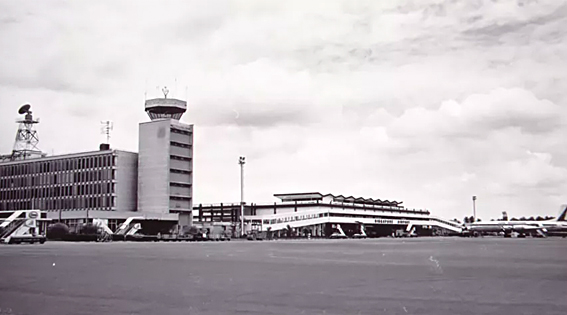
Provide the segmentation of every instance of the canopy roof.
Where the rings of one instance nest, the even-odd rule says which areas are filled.
[[[397,201],[393,201],[377,199],[350,196],[346,197],[342,195],[324,194],[317,192],[310,192],[308,193],[298,193],[278,194],[274,194],[274,196],[285,202],[317,200],[321,200],[325,197],[332,197],[335,202],[355,203],[362,204],[382,205],[395,206],[399,206],[404,202]]]

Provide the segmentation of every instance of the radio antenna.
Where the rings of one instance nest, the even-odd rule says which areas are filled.
[[[110,145],[110,140],[111,132],[113,129],[113,123],[110,121],[101,121],[101,134],[107,135],[106,136],[106,143]]]

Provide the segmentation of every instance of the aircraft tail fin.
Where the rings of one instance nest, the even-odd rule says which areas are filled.
[[[561,209],[559,214],[556,220],[557,221],[567,221],[566,219],[567,211],[567,204],[566,206],[565,204],[561,206]]]

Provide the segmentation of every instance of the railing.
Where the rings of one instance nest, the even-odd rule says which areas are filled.
[[[274,224],[298,221],[313,219],[321,217],[331,216],[330,213],[340,216],[344,216],[364,219],[387,218],[401,220],[399,219],[410,220],[430,220],[430,217],[422,215],[424,213],[402,213],[402,215],[388,211],[384,211],[380,212],[376,211],[365,212],[361,211],[363,209],[344,209],[344,210],[333,208],[335,209],[316,209],[303,212],[292,212],[276,214],[253,216],[246,216],[247,219],[255,218],[261,220],[265,224]]]
[[[9,224],[2,228],[0,232],[0,239],[4,239],[8,237],[24,224],[26,220],[24,219],[18,219],[11,221]]]
[[[132,226],[132,221],[138,219],[145,219],[142,217],[128,217],[125,222],[122,223],[114,233],[114,234],[121,235],[126,235]]]
[[[457,223],[452,222],[435,217],[432,217],[431,220],[432,220],[446,224],[452,226],[456,228],[462,228],[462,226]]]
[[[447,221],[436,218],[432,218],[431,221],[434,221],[436,226],[450,230],[454,232],[458,232],[458,233],[462,232],[462,227],[455,224],[451,224],[448,222]]]

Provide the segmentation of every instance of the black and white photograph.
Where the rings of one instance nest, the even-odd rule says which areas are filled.
[[[0,0],[0,315],[127,315],[226,315],[243,314],[272,315],[368,315],[567,314],[567,1],[561,0],[197,0]]]

